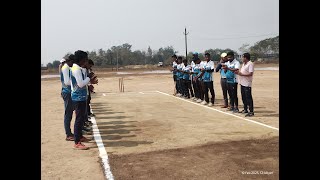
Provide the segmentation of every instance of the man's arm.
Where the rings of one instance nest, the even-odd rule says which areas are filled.
[[[220,62],[217,66],[217,69],[216,67],[215,72],[217,72],[222,68],[222,64]]]
[[[86,77],[83,81],[82,77],[82,73],[80,69],[76,69],[71,73],[73,73],[79,87],[81,88],[85,86],[89,83],[90,79],[89,77]]]

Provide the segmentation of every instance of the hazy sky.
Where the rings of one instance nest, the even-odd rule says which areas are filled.
[[[188,33],[188,52],[192,51],[202,52],[207,49],[212,48],[230,48],[237,51],[240,46],[245,43],[252,45],[256,42],[274,36],[279,35],[279,0],[41,0],[41,63],[46,64],[55,60],[60,60],[66,53],[78,50],[90,51],[97,50],[101,48],[105,50],[114,45],[120,45],[124,43],[128,43],[132,45],[132,50],[147,50],[148,46],[153,50],[157,50],[161,47],[172,46],[177,50],[179,55],[185,55],[185,45],[183,31],[186,26]]]

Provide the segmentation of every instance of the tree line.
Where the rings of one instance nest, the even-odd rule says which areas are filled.
[[[116,67],[118,63],[118,67],[129,65],[137,65],[154,64],[158,64],[158,62],[163,62],[165,66],[170,64],[172,55],[178,53],[172,46],[162,47],[157,50],[152,50],[150,46],[148,47],[147,51],[141,50],[132,51],[132,45],[125,43],[125,44],[114,46],[106,50],[102,49],[102,48],[96,51],[87,51],[89,59],[92,59],[96,66],[103,67]],[[243,45],[238,49],[242,52],[250,52],[254,58],[264,57],[268,54],[274,54],[279,55],[279,36],[275,37],[266,39],[256,43],[252,46],[250,48],[248,43]],[[211,54],[211,59],[214,61],[220,61],[220,54],[223,52],[234,51],[237,56],[237,51],[228,48],[224,49],[216,48],[214,49],[208,49],[203,52],[198,52],[200,59],[204,59],[204,54],[208,52]],[[46,64],[48,68],[57,68],[60,63],[57,59],[51,63]],[[189,52],[187,56],[188,61],[191,62],[193,52]],[[68,57],[71,53],[67,53],[64,57]]]

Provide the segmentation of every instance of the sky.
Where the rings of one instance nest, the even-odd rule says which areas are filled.
[[[92,51],[97,50],[101,48],[106,50],[114,46],[121,45],[127,43],[132,44],[132,50],[146,50],[150,46],[152,50],[157,50],[161,47],[173,46],[176,51],[178,51],[177,55],[185,55],[185,37],[183,33],[186,27],[188,33],[187,38],[187,46],[188,52],[203,52],[208,49],[222,48],[220,49],[229,48],[238,51],[243,44],[248,43],[251,47],[255,43],[261,40],[279,35],[279,0],[41,0],[41,64],[45,65],[55,60],[59,60],[68,52],[72,53],[77,50]]]

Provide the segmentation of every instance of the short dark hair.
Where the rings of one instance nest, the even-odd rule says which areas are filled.
[[[70,54],[68,57],[68,58],[67,62],[68,61],[70,60],[75,61],[75,55],[74,54]]]
[[[88,64],[93,65],[94,65],[94,63],[90,58],[88,61]]]
[[[234,52],[233,51],[229,51],[227,54],[227,56],[233,56],[234,58]]]
[[[250,54],[248,53],[244,53],[243,56],[245,58],[249,60],[250,60]]]
[[[205,55],[206,56],[210,56],[210,53],[206,52]]]
[[[88,54],[85,52],[81,50],[77,50],[77,52],[76,50],[74,54],[75,56],[75,63],[79,63],[81,60],[86,59],[84,60],[88,59]]]
[[[174,54],[175,55],[173,55],[170,57],[176,58],[178,57]]]
[[[180,56],[177,58],[182,60],[182,56]]]
[[[183,62],[187,62],[187,59],[183,59]]]

